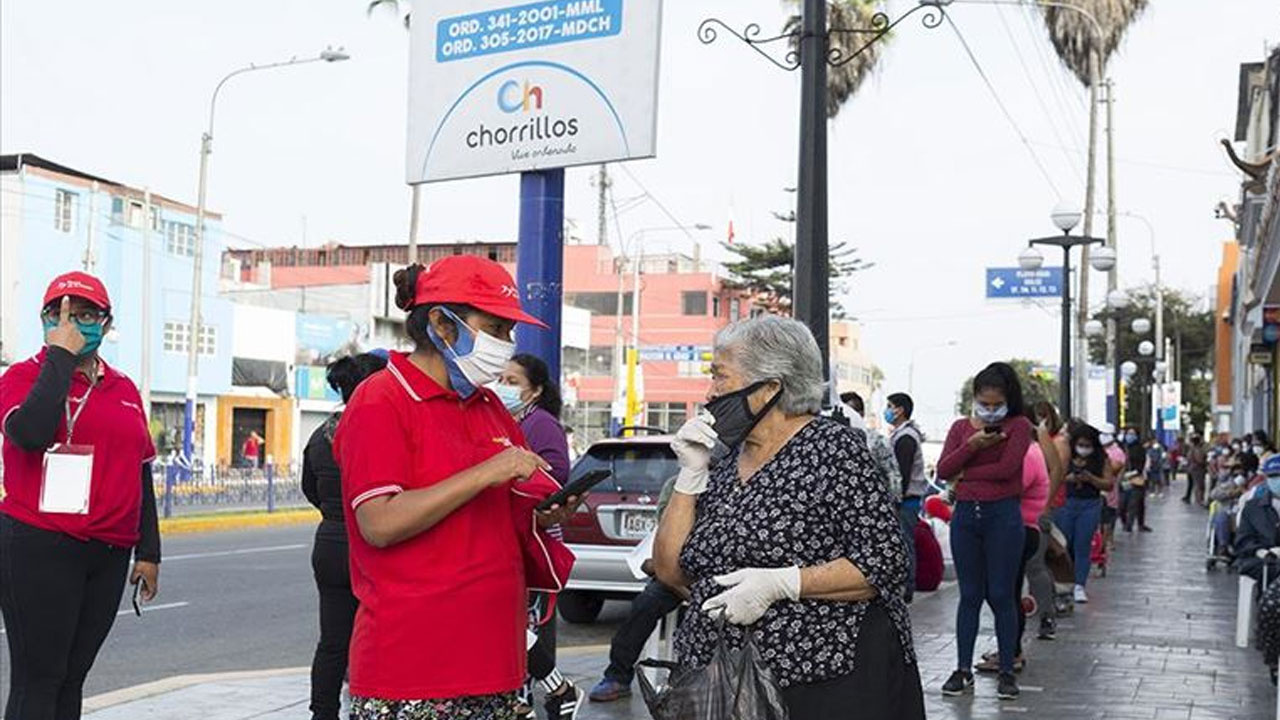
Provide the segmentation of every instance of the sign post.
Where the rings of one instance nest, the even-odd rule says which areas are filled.
[[[986,268],[985,298],[990,299],[1057,298],[1061,298],[1064,284],[1062,267],[1043,267],[1033,270],[1026,270],[1014,267]]]
[[[438,0],[416,7],[411,32],[411,57],[406,180],[411,184],[521,172],[517,280],[525,310],[547,323],[550,329],[522,328],[517,332],[517,348],[544,359],[556,379],[560,372],[563,247],[564,168],[655,156],[661,0]]]

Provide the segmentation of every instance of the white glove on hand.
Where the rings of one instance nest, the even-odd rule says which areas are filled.
[[[710,452],[715,447],[717,435],[712,428],[714,418],[704,413],[688,421],[680,428],[671,444],[672,449],[677,457],[680,469],[674,490],[687,495],[699,495],[705,491],[709,474]]]
[[[741,570],[714,578],[717,583],[729,589],[705,601],[702,606],[703,611],[712,614],[723,609],[727,622],[739,625],[750,625],[759,620],[774,603],[782,600],[799,601],[801,587],[801,572],[798,566],[770,569],[757,568]]]

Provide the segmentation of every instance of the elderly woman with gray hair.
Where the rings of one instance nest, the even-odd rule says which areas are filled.
[[[689,587],[692,608],[679,629],[675,646],[682,666],[695,669],[709,662],[718,640],[722,615],[729,647],[742,647],[748,632],[781,688],[791,720],[925,718],[923,700],[904,592],[908,561],[896,511],[862,435],[835,421],[818,417],[825,386],[819,348],[807,327],[793,319],[765,316],[733,323],[716,335],[707,412],[682,426],[673,443],[681,467],[673,497],[662,519],[656,542],[655,563],[659,580],[673,587]]]

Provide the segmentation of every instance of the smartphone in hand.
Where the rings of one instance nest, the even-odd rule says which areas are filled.
[[[144,577],[139,577],[137,583],[135,583],[132,595],[132,604],[135,614],[140,618],[142,613],[142,594],[148,583]]]

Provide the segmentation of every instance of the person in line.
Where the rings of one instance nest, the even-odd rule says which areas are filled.
[[[596,703],[612,702],[632,696],[631,686],[635,676],[635,667],[647,641],[662,620],[680,607],[688,596],[687,589],[669,587],[654,577],[654,564],[652,558],[643,564],[642,569],[652,577],[638,596],[634,598],[627,618],[614,634],[610,647],[609,664],[600,680],[589,693],[589,699]],[[658,498],[657,509],[659,520],[663,516],[675,489],[676,477],[672,477],[664,485]]]
[[[1244,504],[1240,517],[1235,542],[1236,563],[1240,574],[1253,578],[1260,585],[1259,592],[1265,591],[1261,584],[1273,582],[1280,573],[1280,558],[1273,555],[1259,557],[1258,552],[1280,547],[1280,456],[1273,456],[1262,463],[1261,472],[1266,478],[1265,483],[1255,497]]]
[[[440,259],[427,270],[416,264],[395,273],[396,305],[407,312],[406,329],[415,346],[411,353],[391,353],[386,370],[364,381],[346,407],[333,443],[341,474],[350,549],[352,586],[359,603],[349,654],[353,720],[415,720],[421,717],[475,720],[512,720],[518,707],[518,691],[525,679],[528,588],[531,582],[564,582],[564,568],[540,566],[538,556],[565,549],[540,529],[561,523],[576,509],[577,499],[539,514],[532,507],[556,487],[546,473],[550,464],[530,451],[514,419],[490,388],[515,351],[510,336],[516,323],[542,324],[521,309],[514,281],[498,262],[466,255]]]
[[[865,434],[867,443],[891,497],[896,503],[900,501],[903,486],[900,465],[888,440],[885,436],[867,426],[865,420],[865,402],[858,392],[849,391],[840,395],[841,402],[851,411],[850,423],[853,428]],[[910,601],[914,575],[909,574],[907,600]],[[913,543],[908,545],[910,551],[915,548]]]
[[[1099,440],[1103,447],[1112,477],[1116,479],[1111,488],[1103,494],[1104,503],[1102,508],[1101,525],[1105,547],[1109,549],[1114,548],[1114,534],[1121,501],[1121,495],[1119,478],[1123,477],[1127,461],[1124,451],[1116,441],[1113,424],[1107,423],[1100,429]]]
[[[55,278],[47,288],[39,317],[44,329],[45,347],[35,356],[10,367],[0,378],[0,416],[3,420],[3,491],[0,495],[0,602],[10,654],[9,691],[4,717],[25,720],[72,720],[81,716],[82,686],[115,620],[126,580],[139,587],[143,601],[156,597],[161,549],[151,466],[155,453],[140,395],[131,380],[101,359],[99,348],[112,323],[111,303],[104,283],[88,273],[70,272]]]
[[[836,420],[818,417],[825,390],[821,354],[810,330],[797,320],[767,315],[732,323],[715,335],[706,418],[700,415],[681,426],[672,445],[680,464],[675,491],[659,527],[654,556],[658,579],[670,586],[690,588],[691,603],[675,639],[678,662],[690,669],[706,666],[719,643],[741,649],[749,632],[779,688],[791,720],[820,720],[855,717],[865,720],[915,720],[925,714],[904,589],[907,578],[906,548],[897,515],[862,435]]]
[[[1025,416],[1021,384],[1014,369],[1006,363],[993,363],[980,372],[973,381],[973,417],[958,419],[950,428],[938,466],[938,475],[955,484],[957,501],[951,524],[950,540],[960,596],[956,622],[958,665],[941,689],[944,695],[957,696],[973,692],[972,658],[984,599],[995,616],[999,658],[997,696],[1001,699],[1016,699],[1021,693],[1012,670],[1015,658],[1018,608],[1013,589],[1025,539],[1020,505],[1025,457],[1032,440],[1032,426]]]
[[[341,709],[341,690],[346,678],[349,645],[358,604],[351,587],[346,524],[343,508],[341,477],[331,444],[343,412],[338,410],[313,432],[304,450],[301,487],[306,499],[321,512],[321,521],[315,533],[311,562],[319,599],[320,636],[311,665],[311,708],[312,720],[338,720]],[[358,385],[370,376],[386,367],[387,360],[383,354],[365,353],[342,358],[330,363],[326,370],[327,383],[341,396],[343,404],[349,403]]]
[[[1159,439],[1153,436],[1148,441],[1146,452],[1146,461],[1143,472],[1146,482],[1145,486],[1151,497],[1157,499],[1163,496],[1168,483],[1167,469],[1168,453]]]
[[[919,519],[922,500],[928,491],[923,452],[924,435],[913,419],[914,400],[907,393],[895,393],[888,396],[883,418],[892,429],[890,439],[899,467],[899,473],[902,478],[901,502],[899,506],[900,521],[907,544],[908,564],[908,577],[914,578],[917,562],[914,538],[915,528]],[[908,583],[906,599],[909,604],[913,598],[914,583]]]
[[[513,356],[492,388],[518,423],[530,449],[550,465],[549,473],[561,487],[569,483],[570,464],[567,437],[560,420],[562,401],[558,382],[551,381],[549,368],[543,360],[531,354],[521,353]],[[574,717],[586,696],[556,669],[556,631],[554,594],[534,591],[530,593],[529,609],[530,627],[528,663],[531,678],[539,682],[547,696],[547,710],[550,720]],[[525,682],[520,716],[532,719],[532,683]],[[546,529],[554,538],[563,539],[561,527],[556,526]]]
[[[1022,492],[1020,505],[1025,535],[1021,562],[1014,583],[1014,598],[1020,601],[1024,584],[1029,583],[1037,609],[1053,606],[1053,583],[1044,562],[1045,547],[1041,542],[1040,524],[1047,508],[1052,475],[1061,476],[1062,471],[1047,423],[1037,426],[1037,442],[1030,444],[1025,455],[1022,473]],[[1023,637],[1025,633],[1026,613],[1019,608],[1015,658],[1013,668],[1015,672],[1021,672],[1026,662],[1023,650]],[[999,671],[998,652],[984,654],[982,661],[974,668],[980,672],[994,673]],[[1033,582],[1029,577],[1033,562],[1038,558],[1037,576]],[[1053,617],[1041,614],[1042,621]]]
[[[1187,490],[1183,497],[1183,502],[1188,504],[1192,502],[1193,496],[1197,506],[1204,506],[1205,500],[1206,485],[1209,463],[1209,450],[1200,434],[1193,432],[1186,454],[1188,480],[1187,485]]]
[[[1146,508],[1148,453],[1141,443],[1136,428],[1131,426],[1126,429],[1125,436],[1127,460],[1125,476],[1127,497],[1124,503],[1123,523],[1126,532],[1132,532],[1136,523],[1140,532],[1152,532],[1151,528],[1146,525]]]
[[[1068,550],[1073,559],[1075,575],[1073,598],[1077,604],[1088,602],[1086,587],[1091,569],[1091,544],[1100,524],[1103,503],[1102,494],[1114,486],[1115,479],[1108,458],[1103,450],[1097,429],[1077,421],[1069,432],[1072,455],[1069,463],[1064,469],[1064,483],[1067,489],[1066,505],[1054,512],[1054,522],[1066,535]]]
[[[1266,460],[1276,453],[1276,449],[1271,440],[1266,430],[1258,429],[1246,437],[1242,444],[1259,458],[1260,463],[1265,463]]]

